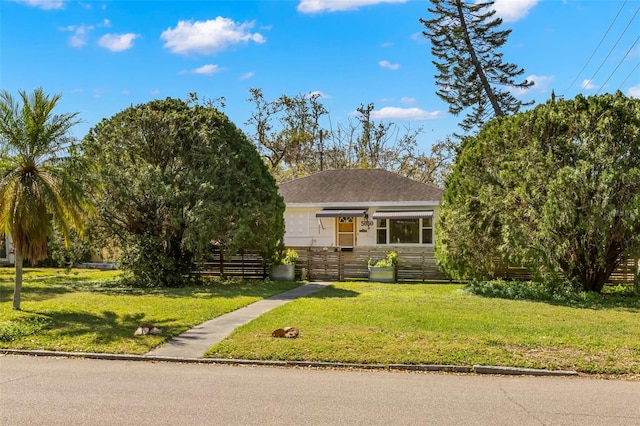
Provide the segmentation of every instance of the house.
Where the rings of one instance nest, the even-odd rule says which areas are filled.
[[[398,251],[400,262],[398,278],[417,279],[444,278],[437,269],[434,258],[434,227],[437,221],[438,207],[442,198],[443,190],[432,185],[423,183],[381,169],[340,169],[323,171],[306,177],[279,184],[279,191],[285,202],[285,245],[301,252],[301,259],[306,255],[309,274],[314,279],[322,278],[339,279],[367,276],[367,258],[384,257],[386,252]],[[330,259],[328,253],[343,253]],[[325,266],[319,269],[317,264],[324,262]]]
[[[13,244],[10,235],[4,235],[0,234],[0,265],[13,265],[14,263]]]

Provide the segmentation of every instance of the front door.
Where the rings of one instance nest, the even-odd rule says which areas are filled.
[[[339,217],[338,220],[338,237],[337,235],[338,246],[343,247],[355,247],[355,221],[353,217]]]

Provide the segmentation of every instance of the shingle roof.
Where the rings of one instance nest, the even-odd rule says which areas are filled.
[[[285,204],[308,203],[343,203],[410,202],[441,201],[443,190],[432,185],[419,182],[385,170],[377,169],[336,169],[324,171],[305,177],[279,184],[279,192],[284,198]]]

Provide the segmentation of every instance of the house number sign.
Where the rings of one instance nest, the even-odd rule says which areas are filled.
[[[374,222],[371,220],[362,220],[361,222],[361,226],[363,226],[370,227],[374,225]]]

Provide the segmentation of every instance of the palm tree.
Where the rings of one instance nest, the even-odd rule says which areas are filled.
[[[53,111],[62,95],[48,96],[41,87],[29,94],[20,90],[21,105],[5,90],[0,91],[0,233],[12,235],[15,252],[15,284],[13,300],[13,309],[20,309],[23,259],[35,262],[47,258],[47,239],[56,225],[67,239],[71,228],[81,231],[87,213],[91,211],[91,204],[81,184],[74,176],[73,166],[78,164],[73,154],[74,140],[69,134],[70,127],[78,123],[77,113],[54,115]]]

